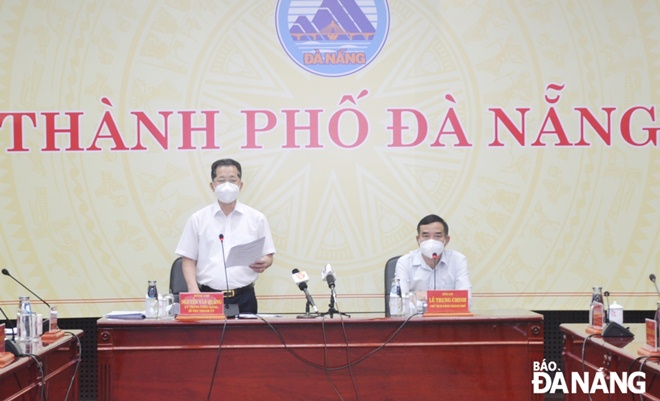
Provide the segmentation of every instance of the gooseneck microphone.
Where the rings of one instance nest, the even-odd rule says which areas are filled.
[[[10,274],[6,268],[5,268],[3,269],[2,270],[2,274],[3,274],[10,277],[11,278],[28,291],[43,303],[51,309],[51,305],[27,287],[14,277]]]
[[[650,274],[649,278],[653,283],[655,287],[656,291],[656,292],[660,298],[660,290],[656,282],[656,276],[654,274]]]
[[[433,262],[433,270],[434,288],[432,289],[436,290],[436,272],[437,260],[438,256],[437,253],[434,252],[432,256]]]
[[[224,267],[224,271],[226,286],[225,288],[228,293],[230,290],[229,288],[228,277],[224,245],[224,236],[221,232],[218,237],[221,243],[221,247]],[[240,312],[238,304],[234,303],[229,304],[225,302],[224,304],[225,312],[226,317],[233,317],[240,314]]]
[[[608,323],[609,323],[609,313],[610,309],[609,298],[610,292],[606,290],[603,295],[604,295],[605,298],[607,303],[607,308],[605,314],[605,322]]]
[[[292,270],[292,276],[294,283],[298,285],[299,289],[304,292],[308,303],[311,305],[315,313],[318,313],[318,309],[315,304],[311,295],[308,291],[307,281],[309,281],[309,277],[305,271],[301,272],[296,268]]]
[[[223,259],[224,270],[226,285],[226,290],[229,291],[228,277],[227,272],[226,259],[225,255],[224,242],[224,236],[221,232],[218,237],[221,244],[221,247]]]

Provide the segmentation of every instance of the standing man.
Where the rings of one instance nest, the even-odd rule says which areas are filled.
[[[241,164],[231,159],[222,159],[214,162],[211,168],[211,177],[210,188],[217,197],[217,201],[194,213],[188,220],[176,249],[176,254],[182,256],[182,270],[189,292],[224,292],[225,304],[237,304],[240,313],[257,313],[258,309],[254,285],[259,275],[272,265],[275,249],[267,218],[260,212],[236,200],[243,185]],[[249,243],[264,237],[262,257],[247,266],[235,266],[225,267],[225,259],[233,246]]]
[[[417,226],[417,235],[416,239],[420,248],[398,258],[395,273],[395,279],[400,279],[402,295],[410,291],[416,291],[418,299],[426,299],[426,290],[468,290],[468,301],[471,305],[471,284],[469,278],[469,272],[466,257],[455,250],[445,249],[450,240],[448,224],[439,216],[432,214],[421,219]]]

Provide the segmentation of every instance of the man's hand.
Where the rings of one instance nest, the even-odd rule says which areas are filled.
[[[260,260],[253,263],[248,266],[254,271],[258,273],[262,273],[268,268],[272,265],[273,259],[272,255],[264,255]]]

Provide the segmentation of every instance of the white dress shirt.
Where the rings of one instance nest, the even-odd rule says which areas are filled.
[[[468,302],[471,306],[471,284],[469,278],[469,271],[466,258],[463,254],[454,250],[445,249],[439,263],[434,270],[424,261],[420,248],[400,257],[397,262],[395,273],[395,279],[400,279],[401,291],[403,296],[409,291],[446,290],[468,290]]]
[[[228,284],[225,279],[224,261],[233,246],[249,243],[260,238],[265,237],[262,256],[275,253],[275,249],[269,226],[266,217],[260,212],[244,204],[237,202],[234,210],[226,217],[216,201],[191,215],[188,220],[176,249],[176,254],[196,261],[197,283],[219,290],[241,288],[252,283],[257,279],[259,274],[246,266],[232,266],[227,269]],[[221,242],[218,237],[222,233],[224,237],[224,258]]]

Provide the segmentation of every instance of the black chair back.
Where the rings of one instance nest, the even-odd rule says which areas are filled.
[[[385,316],[390,317],[389,301],[389,297],[391,286],[392,281],[394,278],[396,265],[398,260],[401,256],[396,256],[389,259],[386,263],[384,273],[384,282]]]
[[[183,275],[182,266],[182,257],[178,257],[172,264],[170,272],[170,276],[169,289],[174,296],[174,302],[179,302],[179,292],[187,292],[188,288],[185,279]]]

